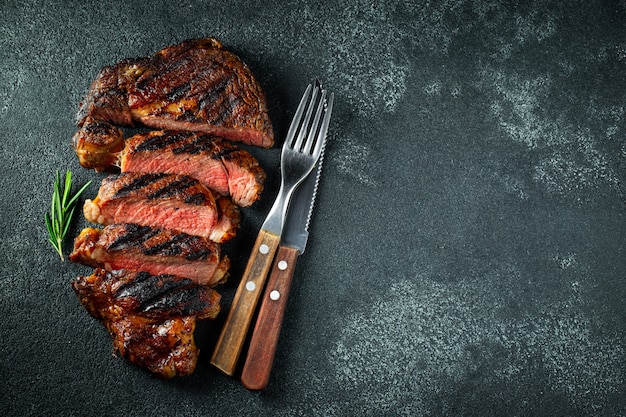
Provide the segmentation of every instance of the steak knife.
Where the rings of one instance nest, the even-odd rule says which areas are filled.
[[[324,154],[324,149],[315,168],[298,188],[293,195],[280,243],[266,287],[250,342],[246,359],[242,372],[241,381],[245,388],[252,390],[262,390],[267,386],[271,372],[292,280],[296,267],[297,258],[304,252],[309,234],[308,230],[318,186]]]
[[[251,323],[259,298],[264,286],[275,254],[278,248],[293,193],[286,194],[284,202],[280,192],[254,243],[250,257],[234,297],[230,310],[215,347],[210,361],[212,365],[227,375],[233,375]],[[326,91],[321,89],[321,85],[318,80],[311,101],[316,101],[316,92],[321,90],[321,99],[314,105],[318,107],[313,125],[321,122],[321,127],[315,131],[317,143],[323,148],[325,142],[332,106],[333,97],[332,93],[326,100]],[[293,139],[295,131],[299,129],[303,114],[312,86],[309,85],[298,107],[287,136]],[[307,114],[304,118],[304,125],[308,125],[312,110],[313,104],[307,108]],[[302,182],[314,171],[316,165],[312,165],[311,170]],[[283,160],[286,151],[283,147]],[[285,147],[290,140],[285,141]]]

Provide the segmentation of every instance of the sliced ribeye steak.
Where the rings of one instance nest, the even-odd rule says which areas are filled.
[[[124,126],[141,125],[158,129],[201,131],[254,146],[271,147],[274,142],[272,125],[269,117],[265,93],[246,64],[230,51],[227,51],[215,37],[185,41],[177,45],[164,48],[151,57],[131,58],[103,68],[94,81],[78,115],[79,130],[73,138],[73,144],[83,166],[97,168],[102,162],[102,150],[107,155],[112,149],[122,150],[123,138],[120,131],[102,126],[104,122]],[[111,134],[103,137],[104,130]],[[97,128],[92,127],[93,122],[98,124]]]
[[[119,223],[130,223],[158,228],[167,228],[194,235],[213,238],[219,243],[235,235],[240,219],[239,211],[234,206],[223,213],[216,203],[213,193],[196,179],[186,176],[161,173],[162,174],[137,173],[133,172],[107,176],[103,180],[97,196],[92,200],[86,200],[83,209],[85,218],[92,222],[104,225]],[[219,219],[225,216],[231,216],[226,219]],[[225,224],[229,229],[223,230]]]
[[[231,262],[226,256],[220,257],[220,245],[205,238],[178,232],[168,229],[159,229],[131,224],[113,224],[102,229],[84,228],[74,241],[74,248],[68,259],[74,262],[96,267],[101,267],[110,272],[121,269],[147,272],[153,275],[169,274],[188,278],[199,284],[214,285],[226,281]]]
[[[197,179],[209,188],[222,195],[229,195],[233,202],[241,207],[248,207],[260,198],[264,185],[266,174],[254,156],[249,152],[240,148],[231,142],[215,136],[198,132],[176,131],[152,131],[137,134],[125,140],[125,146],[121,151],[112,153],[110,158],[103,158],[102,170],[116,165],[124,172],[170,173],[190,176]]]

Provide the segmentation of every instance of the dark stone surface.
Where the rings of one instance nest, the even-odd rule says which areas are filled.
[[[527,416],[626,415],[626,232],[626,3],[622,1],[402,1],[270,2],[154,1],[64,2],[52,8],[46,1],[4,1],[0,23],[0,200],[3,261],[0,265],[0,414],[33,416],[234,415],[272,416],[429,415]],[[318,76],[336,93],[336,107],[309,247],[300,259],[270,386],[262,393],[251,392],[211,368],[207,360],[223,318],[200,326],[196,337],[204,353],[194,376],[163,382],[111,354],[109,335],[79,304],[68,283],[87,268],[60,261],[48,243],[42,216],[47,209],[55,170],[73,169],[79,184],[102,176],[80,168],[70,146],[75,112],[98,68],[126,57],[146,55],[187,38],[215,35],[249,64],[266,90],[278,138],[282,138],[306,83]],[[234,261],[233,278],[223,289],[226,311],[257,230],[269,208],[279,182],[278,149],[253,151],[269,172],[268,188],[261,203],[244,211],[244,230],[227,251]],[[81,217],[71,229],[74,236],[86,223]]]

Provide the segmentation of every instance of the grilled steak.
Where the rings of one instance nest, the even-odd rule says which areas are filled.
[[[218,293],[206,286],[198,285],[188,279],[167,275],[154,276],[144,272],[117,271],[113,273],[97,268],[91,276],[79,277],[71,283],[80,301],[90,314],[103,322],[113,340],[114,349],[134,364],[147,369],[157,377],[166,378],[190,375],[195,369],[200,351],[195,343],[193,334],[197,318],[214,318],[218,315],[220,297]]]
[[[215,318],[219,312],[220,295],[216,291],[205,285],[198,285],[189,279],[168,275],[155,276],[145,272],[118,271],[112,272],[97,268],[92,275],[79,277],[71,283],[81,303],[92,316],[102,321],[112,337],[115,350],[136,365],[147,369],[155,375],[162,378],[190,375],[195,369],[199,353],[193,337],[196,319]]]
[[[81,303],[92,316],[101,319],[116,320],[126,315],[133,314],[152,320],[164,320],[175,317],[184,316],[193,316],[200,319],[215,318],[220,310],[220,302],[221,296],[209,286],[197,284],[190,279],[171,275],[163,274],[155,276],[148,273],[122,270],[110,272],[98,267],[92,275],[78,277],[71,284]]]
[[[114,348],[120,355],[136,365],[146,369],[156,376],[165,379],[192,374],[196,367],[200,350],[195,343],[194,332],[196,325],[196,318],[189,316],[177,317],[161,321],[152,321],[133,314],[122,317],[118,320],[103,320],[104,324],[112,338]]]
[[[186,176],[166,174],[125,173],[127,174],[111,175],[103,180],[97,196],[92,200],[86,200],[83,209],[86,220],[104,225],[119,223],[132,223],[159,228],[169,228],[182,232],[209,238],[214,234],[218,221],[218,211],[213,193],[197,180]],[[238,213],[235,212],[236,218],[233,223],[238,224]],[[217,237],[221,238],[220,233],[216,233]]]
[[[174,131],[153,131],[148,133],[140,133],[126,140],[126,146],[120,154],[118,164],[123,172],[172,173],[190,176],[197,179],[211,189],[222,195],[229,195],[234,203],[246,208],[258,200],[263,189],[266,175],[256,159],[247,151],[239,148],[227,140],[203,133]]]
[[[103,267],[109,271],[124,269],[147,272],[154,275],[168,274],[186,277],[199,284],[215,285],[225,281],[231,261],[225,256],[220,259],[220,245],[208,239],[174,231],[169,229],[158,229],[130,224],[113,224],[102,229],[84,228],[74,242],[74,247],[69,259],[74,262],[96,267]]]
[[[178,45],[167,47],[151,57],[128,59],[102,69],[93,83],[78,116],[79,130],[74,138],[73,143],[82,165],[86,167],[97,167],[91,162],[101,160],[99,141],[92,139],[90,124],[94,121],[107,122],[117,125],[128,126],[138,123],[151,128],[205,132],[259,147],[271,147],[274,141],[272,126],[268,114],[265,94],[248,67],[235,55],[224,48],[216,38],[186,40]]]

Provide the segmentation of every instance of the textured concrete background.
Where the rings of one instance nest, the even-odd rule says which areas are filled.
[[[0,414],[33,416],[236,415],[268,416],[433,415],[527,416],[626,415],[626,222],[626,1],[388,1],[276,2],[150,1],[64,2],[52,8],[46,1],[1,1],[0,6],[0,210],[0,248]],[[282,138],[305,84],[317,75],[336,93],[336,107],[310,244],[300,260],[270,386],[264,393],[253,393],[209,367],[208,358],[222,319],[201,325],[196,336],[204,353],[194,376],[163,382],[111,355],[111,342],[103,327],[82,309],[68,283],[87,268],[59,261],[48,242],[42,216],[48,207],[54,171],[73,169],[79,184],[102,176],[80,168],[70,146],[75,112],[98,68],[127,57],[146,55],[190,37],[216,36],[248,63],[266,89],[278,138]],[[244,230],[227,251],[234,262],[232,280],[222,288],[227,309],[252,242],[279,186],[278,150],[253,150],[270,174],[263,202],[244,211]],[[81,217],[71,231],[73,237],[86,223]],[[96,195],[96,184],[86,194]]]

